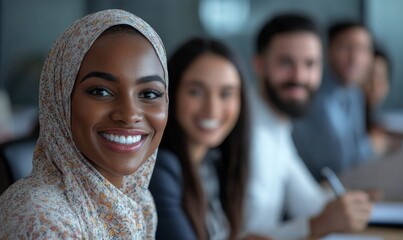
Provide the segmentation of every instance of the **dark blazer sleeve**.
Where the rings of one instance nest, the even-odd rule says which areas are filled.
[[[180,240],[188,240],[197,239],[194,230],[188,217],[183,208],[182,202],[183,190],[182,170],[179,161],[175,155],[165,150],[159,150],[157,157],[156,163],[149,187],[154,199],[156,205],[158,217],[158,222],[156,235],[156,239],[160,239],[167,240],[171,239]]]

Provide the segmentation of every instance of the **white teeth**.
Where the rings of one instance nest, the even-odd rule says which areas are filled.
[[[219,127],[219,121],[215,119],[203,119],[199,121],[199,123],[202,128],[209,129],[214,129],[218,127]]]
[[[125,136],[121,135],[117,135],[105,133],[102,133],[102,135],[108,140],[117,143],[127,145],[133,144],[139,142],[141,139],[141,135]]]

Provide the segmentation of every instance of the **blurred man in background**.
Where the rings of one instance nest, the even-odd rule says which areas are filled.
[[[297,15],[280,15],[264,25],[257,38],[257,52],[253,62],[256,74],[259,79],[259,88],[262,99],[256,98],[256,92],[252,92],[251,96],[252,104],[252,135],[250,175],[250,179],[247,192],[245,210],[245,234],[251,234],[270,237],[277,239],[304,239],[309,236],[315,237],[322,236],[331,232],[358,231],[364,229],[367,223],[371,209],[367,194],[360,192],[349,192],[335,199],[331,200],[329,193],[322,189],[314,179],[298,155],[291,137],[291,119],[304,114],[321,82],[322,64],[322,46],[319,32],[312,21],[303,16]],[[307,143],[311,140],[306,138]]]
[[[357,23],[345,22],[333,25],[328,32],[328,48],[329,72],[324,76],[324,81],[309,110],[302,118],[295,121],[293,137],[299,154],[317,180],[321,180],[320,171],[325,165],[339,172],[366,161],[372,157],[373,152],[365,126],[365,107],[363,94],[359,86],[366,76],[372,61],[372,42],[370,34],[364,26]]]

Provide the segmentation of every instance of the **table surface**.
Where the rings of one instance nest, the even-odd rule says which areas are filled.
[[[362,233],[358,235],[378,236],[381,237],[385,240],[403,240],[403,229],[394,228],[370,227]]]
[[[349,234],[349,235],[364,236],[379,237],[383,239],[384,240],[403,240],[403,229],[401,228],[378,227],[377,227],[368,227],[367,229],[360,233]],[[318,239],[314,239],[310,238],[310,240],[320,240]]]

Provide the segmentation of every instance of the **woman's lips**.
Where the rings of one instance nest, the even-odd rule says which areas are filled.
[[[103,136],[109,141],[121,144],[128,145],[134,144],[140,141],[141,139],[141,135],[120,135],[113,134],[107,133],[102,133],[102,137]]]
[[[219,129],[220,125],[220,121],[216,119],[201,119],[197,121],[198,128],[204,131],[211,132],[216,130]]]
[[[137,152],[141,147],[148,135],[149,134],[145,134],[142,132],[132,132],[114,131],[113,133],[111,132],[100,132],[100,134],[101,138],[107,147],[113,151],[117,152],[118,153],[125,153],[123,154],[133,153]]]

